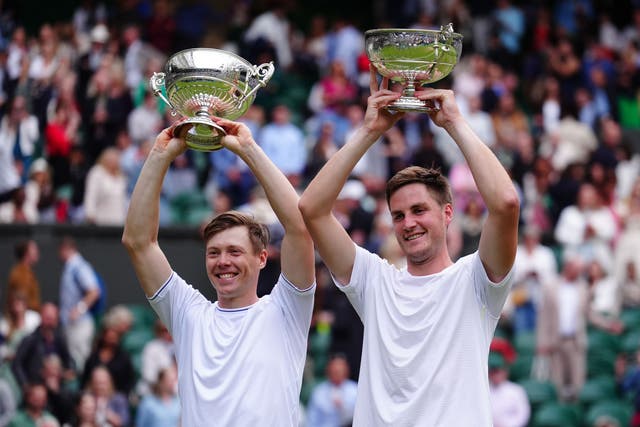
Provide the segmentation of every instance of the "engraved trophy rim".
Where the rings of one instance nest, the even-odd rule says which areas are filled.
[[[429,29],[407,28],[382,28],[372,29],[366,30],[364,34],[365,38],[374,35],[388,33],[403,33],[426,34],[448,34],[446,36],[457,40],[461,40],[465,37],[461,33],[451,32],[446,32],[445,27],[441,29]]]
[[[183,49],[173,54],[167,59],[166,63],[165,68],[171,63],[173,59],[184,55],[189,52],[201,51],[212,52],[217,52],[234,58],[241,62],[249,68],[253,68],[252,64],[244,58],[230,51],[216,48],[196,47],[192,48]]]

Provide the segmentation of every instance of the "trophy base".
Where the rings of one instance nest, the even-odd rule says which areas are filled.
[[[207,117],[199,117],[195,116],[187,119],[181,122],[174,127],[174,134],[183,136],[188,147],[198,151],[215,151],[223,148],[221,140],[226,134],[225,130]]]
[[[395,112],[419,112],[424,113],[435,112],[440,111],[438,107],[432,104],[430,105],[423,101],[415,97],[402,96],[392,103],[385,107],[385,109]]]

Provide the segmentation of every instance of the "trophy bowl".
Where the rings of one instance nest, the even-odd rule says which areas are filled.
[[[183,115],[184,119],[174,125],[173,133],[177,135],[184,135],[187,146],[198,151],[213,151],[222,148],[220,141],[226,132],[210,118],[214,116],[234,120],[243,115],[254,101],[258,89],[265,86],[274,73],[274,63],[266,63],[256,66],[239,56],[227,51],[209,48],[194,48],[180,51],[170,57],[165,66],[164,72],[154,73],[150,80],[150,85],[155,96],[159,97],[171,108],[173,113]]]
[[[460,59],[463,35],[454,32],[452,23],[438,30],[408,29],[373,29],[365,32],[365,47],[368,58],[382,76],[388,78],[393,82],[404,84],[402,96],[385,108],[392,111],[417,112],[437,111],[439,107],[428,104],[414,96],[416,84],[422,86],[440,80],[449,75]]]

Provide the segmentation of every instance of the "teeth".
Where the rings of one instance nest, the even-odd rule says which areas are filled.
[[[423,234],[417,234],[415,235],[408,236],[404,239],[407,240],[414,240],[420,237]]]
[[[231,278],[235,276],[235,274],[231,273],[227,273],[225,274],[220,274],[219,277],[224,279],[229,278]]]

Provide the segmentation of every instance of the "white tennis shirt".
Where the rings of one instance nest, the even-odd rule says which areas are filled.
[[[221,309],[217,302],[212,303],[173,272],[170,279],[148,300],[174,338],[179,378],[178,384],[182,411],[182,427],[268,426],[281,427],[298,425],[299,398],[313,304],[315,284],[305,291],[298,290],[281,275],[271,293],[249,307],[231,310]]]
[[[434,426],[492,426],[488,376],[488,355],[490,343],[500,314],[512,283],[513,269],[501,283],[495,284],[489,280],[477,252],[463,258],[441,272],[427,276],[412,276],[405,269],[400,270],[375,255],[358,246],[350,283],[345,286],[337,285],[345,292],[364,324],[364,341],[354,421],[354,427],[391,426],[395,427]]]

